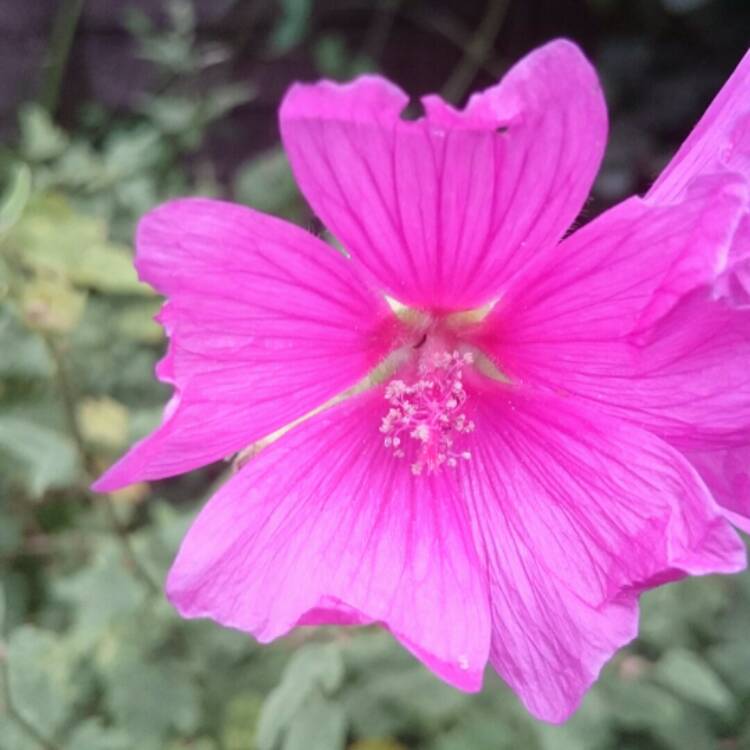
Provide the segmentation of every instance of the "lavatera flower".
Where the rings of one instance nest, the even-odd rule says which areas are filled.
[[[536,717],[557,723],[570,715],[613,652],[636,636],[640,592],[684,576],[740,571],[745,565],[745,548],[725,516],[750,528],[747,487],[732,495],[722,462],[745,459],[750,441],[750,312],[721,291],[719,282],[747,246],[748,176],[747,147],[748,58],[728,95],[735,103],[715,110],[646,199],[632,197],[569,235],[599,167],[607,133],[605,104],[595,73],[575,44],[557,40],[529,54],[497,85],[473,96],[461,112],[433,96],[423,98],[424,118],[404,120],[405,93],[379,76],[364,76],[348,84],[293,85],[280,107],[281,132],[294,173],[311,206],[344,248],[342,253],[295,226],[237,205],[206,199],[173,200],[149,213],[138,226],[136,263],[140,276],[168,298],[159,318],[171,340],[156,375],[175,387],[160,427],[111,468],[94,486],[101,491],[177,474],[243,451],[241,466],[203,509],[184,540],[167,581],[168,596],[183,616],[209,618],[268,642],[301,625],[379,623],[440,678],[465,691],[479,690],[488,660]]]

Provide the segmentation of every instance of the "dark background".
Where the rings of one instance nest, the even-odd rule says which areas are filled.
[[[163,582],[178,545],[202,504],[230,469],[227,461],[178,477],[97,496],[88,490],[93,478],[158,423],[170,390],[152,374],[166,347],[162,330],[152,320],[162,300],[136,278],[132,263],[134,227],[140,216],[171,196],[201,194],[232,199],[321,231],[297,191],[279,141],[276,110],[287,86],[296,79],[349,78],[362,71],[380,71],[413,96],[437,92],[458,105],[474,90],[493,84],[520,56],[554,37],[567,36],[582,46],[599,71],[609,107],[612,130],[605,161],[581,221],[633,193],[645,191],[737,64],[750,42],[750,0],[140,0],[0,0],[0,750],[750,750],[750,574],[695,578],[647,592],[638,639],[614,656],[570,723],[556,728],[534,720],[489,668],[483,692],[470,696],[442,684],[380,628],[302,628],[266,647],[207,621],[182,621],[164,599]]]
[[[304,25],[291,46],[269,42],[287,7],[306,4],[256,0],[196,0],[199,40],[222,43],[229,51],[229,59],[214,66],[192,84],[196,95],[216,80],[241,82],[255,87],[256,97],[210,128],[203,146],[227,179],[235,164],[277,141],[276,108],[285,89],[292,80],[321,77],[314,48],[322,39],[333,40],[348,54],[393,79],[414,96],[447,88],[448,97],[460,102],[472,90],[492,84],[508,65],[537,45],[560,35],[577,41],[596,64],[604,83],[611,114],[612,138],[607,170],[600,181],[600,193],[608,200],[645,188],[672,149],[679,143],[746,50],[750,37],[750,3],[745,0],[444,0],[321,0],[310,4]],[[69,56],[60,77],[56,114],[63,126],[76,128],[82,105],[93,101],[114,114],[127,115],[156,83],[153,66],[137,55],[133,39],[122,23],[126,8],[138,8],[158,24],[165,24],[165,3],[160,0],[86,0],[76,25]],[[48,43],[64,3],[57,0],[0,0],[0,136],[13,138],[17,105],[49,88],[52,67]]]

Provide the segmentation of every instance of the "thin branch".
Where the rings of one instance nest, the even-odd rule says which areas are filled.
[[[88,449],[79,425],[76,408],[77,396],[71,382],[64,356],[56,340],[51,335],[41,334],[55,366],[55,376],[59,392],[62,400],[69,432],[75,444],[89,484],[97,474],[98,470]],[[119,540],[129,566],[135,575],[153,592],[160,592],[160,587],[153,579],[148,571],[140,562],[132,544],[128,530],[121,523],[110,494],[94,495],[87,487],[85,491],[96,504],[102,503],[112,529]]]
[[[55,378],[61,398],[69,433],[75,444],[82,463],[87,473],[93,476],[96,472],[93,461],[86,447],[85,442],[79,426],[76,410],[77,399],[68,372],[64,356],[55,338],[51,335],[43,333],[41,335],[50,356],[54,364]]]
[[[493,56],[490,50],[483,54],[478,54],[471,46],[474,35],[466,27],[464,23],[453,15],[446,13],[444,9],[437,9],[434,3],[428,14],[415,9],[413,2],[400,2],[396,16],[414,26],[441,37],[456,47],[477,65],[477,69],[493,77],[500,77],[506,68],[501,61]],[[321,8],[319,12],[323,17],[344,11],[365,11],[370,9],[372,0],[340,0],[335,5],[327,9]],[[503,7],[509,0],[495,0]]]
[[[43,107],[52,115],[56,109],[59,99],[61,86],[63,79],[76,29],[86,0],[63,0],[58,7],[54,20],[48,47],[48,52],[44,66],[45,74],[40,93],[40,101]]]
[[[472,45],[472,35],[465,30],[457,20],[441,15],[426,15],[412,11],[408,6],[402,10],[402,16],[413,24],[440,36],[461,50],[465,56],[474,61],[478,71],[482,71],[491,76],[499,78],[505,68],[498,59],[491,55],[489,49],[484,55],[478,55]],[[498,0],[501,4],[504,0]]]
[[[403,0],[381,0],[373,11],[373,20],[368,29],[362,47],[362,54],[371,60],[379,62],[388,40],[389,35]]]
[[[477,28],[465,50],[464,56],[443,87],[443,95],[447,100],[457,103],[465,96],[477,73],[485,63],[488,56],[491,51],[509,8],[509,0],[487,0],[485,15]]]

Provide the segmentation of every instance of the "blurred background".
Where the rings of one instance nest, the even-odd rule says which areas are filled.
[[[576,39],[599,68],[613,123],[606,160],[584,218],[649,185],[744,53],[750,36],[750,3],[746,0],[57,0],[0,0],[0,677],[0,750],[671,750],[742,750],[750,747],[750,575],[693,580],[662,588],[644,597],[641,638],[614,659],[573,720],[561,728],[536,723],[492,673],[481,695],[467,696],[441,684],[379,630],[307,629],[268,647],[207,622],[182,622],[160,592],[166,569],[196,509],[226,473],[226,464],[147,486],[135,486],[107,497],[90,495],[86,486],[120,452],[155,425],[169,393],[152,375],[165,345],[160,328],[151,320],[161,301],[137,280],[131,266],[133,228],[140,214],[172,195],[200,194],[226,197],[318,229],[295,187],[278,140],[276,113],[281,96],[291,81],[381,71],[415,96],[434,91],[459,104],[471,90],[492,84],[515,59],[554,36]]]

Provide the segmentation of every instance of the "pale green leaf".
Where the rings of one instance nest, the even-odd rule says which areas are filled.
[[[0,200],[0,235],[9,230],[21,218],[31,192],[31,172],[26,164],[17,164],[7,186]]]
[[[48,750],[30,737],[28,733],[2,712],[2,702],[0,702],[0,750]]]
[[[5,592],[5,588],[1,580],[0,582],[0,637],[4,633],[5,625],[6,603]]]
[[[68,144],[68,137],[62,130],[53,123],[45,109],[36,104],[27,104],[21,108],[19,117],[21,136],[21,150],[25,157],[31,161],[45,161],[61,155],[65,150]]]
[[[342,707],[337,703],[319,696],[314,696],[295,716],[287,732],[283,745],[283,750],[343,750],[346,741],[347,725],[346,716]]]
[[[27,380],[31,378],[49,378],[53,371],[53,364],[46,348],[40,337],[29,332],[10,311],[9,307],[0,307],[0,351],[8,355],[0,357],[0,377],[18,377]]]
[[[263,707],[258,725],[257,742],[260,750],[269,750],[275,746],[282,734],[309,697],[319,688],[330,694],[341,684],[344,676],[344,664],[339,649],[333,644],[310,644],[297,652],[291,659],[279,685],[272,691]]]
[[[196,731],[200,721],[200,701],[198,691],[193,679],[176,664],[163,661],[150,663],[131,658],[122,661],[113,667],[107,676],[109,684],[108,699],[109,708],[117,721],[135,741],[154,740],[165,736],[173,729],[187,734]]]
[[[42,734],[50,738],[66,721],[75,707],[76,693],[75,683],[72,679],[72,665],[68,651],[55,634],[30,626],[22,626],[11,633],[8,644],[7,663],[10,698],[16,711]]]
[[[127,735],[121,729],[105,727],[99,719],[90,719],[77,726],[69,736],[64,746],[65,750],[131,750],[132,744]]]
[[[641,680],[632,680],[616,679],[606,685],[608,702],[616,707],[613,717],[617,724],[628,729],[652,729],[660,726],[669,727],[679,722],[682,716],[682,707],[679,701],[668,691],[657,685]]]
[[[234,185],[234,193],[236,200],[264,212],[288,217],[293,215],[300,204],[300,196],[287,158],[283,150],[279,147],[264,152],[254,157],[240,167],[236,175]]]
[[[86,302],[86,294],[74,288],[67,279],[61,276],[35,278],[23,285],[20,302],[22,315],[27,326],[33,330],[56,334],[67,334],[74,330],[82,318]]]
[[[71,575],[61,579],[56,583],[55,592],[62,600],[71,603],[75,615],[73,636],[80,648],[89,648],[106,633],[106,628],[138,610],[146,595],[145,586],[124,567],[121,549],[113,542],[106,540],[97,550],[93,560],[85,567]]]
[[[84,398],[77,404],[77,413],[79,426],[84,440],[98,448],[120,449],[127,441],[129,430],[129,414],[124,405],[114,399],[105,396],[98,398]]]
[[[20,417],[0,415],[0,469],[6,475],[25,486],[32,496],[39,497],[50,488],[68,485],[75,481],[78,469],[78,463],[75,445],[69,437],[55,430],[27,421]]]
[[[154,319],[162,304],[160,301],[146,300],[137,300],[122,309],[115,319],[118,333],[123,336],[135,342],[150,344],[162,341],[164,337],[163,329]]]
[[[279,55],[288,51],[298,44],[303,38],[307,29],[312,8],[312,0],[281,0],[282,16],[272,34],[270,46],[273,53]]]
[[[22,219],[8,236],[8,242],[25,265],[37,273],[56,274],[63,276],[76,285],[111,293],[152,294],[150,288],[138,281],[129,249],[108,241],[106,223],[100,219],[76,212],[63,196],[49,194],[31,201]]]
[[[734,698],[729,690],[710,665],[698,655],[685,649],[672,649],[656,664],[655,673],[658,680],[682,697],[694,703],[719,712],[730,712],[735,706]]]
[[[255,746],[254,739],[262,705],[262,696],[255,692],[244,692],[232,697],[226,706],[224,713],[224,719],[222,733],[222,740],[225,750],[254,750]]]

